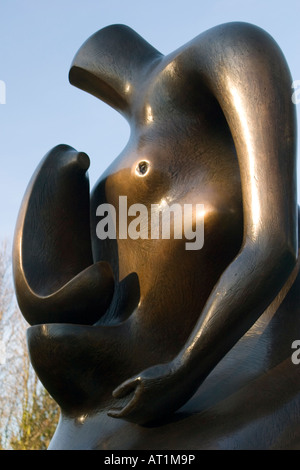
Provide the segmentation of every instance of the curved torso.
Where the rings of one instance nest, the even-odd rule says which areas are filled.
[[[237,159],[231,135],[224,117],[216,101],[205,90],[199,91],[188,77],[182,86],[187,99],[182,102],[182,93],[173,86],[171,93],[167,78],[164,73],[160,79],[153,82],[150,77],[143,90],[144,97],[143,104],[135,110],[130,139],[125,149],[100,179],[92,192],[91,203],[92,230],[94,261],[105,260],[112,264],[116,282],[115,297],[107,313],[99,320],[98,325],[117,325],[125,320],[134,325],[134,335],[127,340],[132,343],[138,338],[142,338],[143,344],[135,347],[157,351],[150,361],[166,361],[176,354],[185,343],[220,275],[237,254],[242,244],[243,230],[243,216],[241,186]],[[191,204],[195,213],[196,204],[204,204],[204,246],[196,250],[188,250],[182,224],[182,239],[151,239],[150,228],[147,239],[120,239],[118,229],[120,196],[126,196],[128,208],[134,204],[145,204],[149,214],[148,225],[151,226],[151,207],[178,204],[184,209],[184,204]],[[97,206],[107,202],[116,208],[117,240],[99,240],[95,234],[98,221],[96,214]],[[139,293],[135,303],[126,295],[119,295],[129,286],[125,280],[135,272]],[[136,167],[140,161],[147,161],[151,165],[148,174],[142,177],[136,174]],[[126,299],[120,303],[120,298]],[[148,353],[142,357],[149,357]]]

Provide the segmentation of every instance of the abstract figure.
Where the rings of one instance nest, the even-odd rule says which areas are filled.
[[[259,28],[245,23],[230,23],[213,28],[167,56],[162,55],[131,29],[121,25],[109,26],[89,38],[76,55],[70,70],[70,82],[106,102],[122,114],[130,123],[131,135],[126,148],[101,177],[90,195],[86,172],[90,163],[87,155],[65,145],[57,146],[47,154],[35,173],[24,197],[17,225],[14,248],[14,272],[16,291],[21,310],[31,326],[28,331],[28,343],[32,363],[43,384],[61,407],[62,416],[50,448],[130,449],[195,448],[300,448],[300,373],[291,360],[291,344],[300,336],[298,238],[298,212],[296,194],[296,127],[295,108],[291,99],[291,76],[281,51],[272,38]],[[204,204],[205,242],[201,250],[185,250],[185,239],[134,239],[119,236],[102,240],[97,237],[97,208],[104,203],[111,204],[119,215],[119,196],[126,196],[129,205]]]

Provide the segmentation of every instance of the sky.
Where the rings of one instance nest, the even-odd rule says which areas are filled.
[[[206,30],[219,24],[234,21],[244,21],[258,25],[270,33],[280,46],[287,60],[294,80],[300,80],[300,0],[294,0],[124,0],[0,0],[0,103],[4,101],[3,92],[5,83],[5,104],[0,104],[0,240],[4,238],[12,240],[18,212],[24,192],[33,172],[41,159],[53,146],[64,143],[88,154],[91,160],[89,175],[92,186],[107,167],[120,153],[129,138],[129,127],[123,117],[96,98],[70,85],[68,81],[68,71],[75,53],[88,37],[103,27],[117,23],[126,24],[135,30],[163,54],[168,54]],[[300,102],[296,105],[298,116],[298,132],[300,137]],[[298,179],[300,188],[300,175],[298,166]]]

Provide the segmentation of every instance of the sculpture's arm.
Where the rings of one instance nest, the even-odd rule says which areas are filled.
[[[238,255],[223,273],[210,296],[193,331],[181,352],[171,363],[153,367],[121,385],[114,394],[117,398],[134,391],[134,395],[125,408],[111,411],[110,415],[142,423],[158,418],[163,414],[177,409],[190,398],[208,374],[265,310],[284,284],[293,269],[297,256],[296,144],[294,107],[290,95],[292,81],[284,57],[276,44],[266,33],[251,25],[237,23],[217,27],[198,37],[183,49],[177,59],[180,66],[199,75],[199,83],[205,83],[217,99],[225,115],[235,143],[241,176],[244,217],[244,241]]]

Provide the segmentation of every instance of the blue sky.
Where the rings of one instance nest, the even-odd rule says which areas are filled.
[[[90,177],[91,187],[111,161],[119,154],[128,139],[129,131],[127,123],[119,114],[97,99],[71,86],[68,82],[69,67],[77,50],[91,34],[110,24],[123,23],[133,28],[162,53],[167,54],[192,39],[200,33],[218,24],[233,21],[245,21],[256,24],[269,32],[279,44],[287,59],[294,80],[300,80],[300,0],[153,0],[149,1],[139,0],[0,0],[0,79],[6,83],[6,104],[0,104],[0,239],[4,237],[12,239],[15,223],[21,200],[29,180],[38,163],[47,151],[59,143],[65,143],[88,153],[91,159]],[[300,103],[297,107],[299,121]],[[298,179],[300,185],[300,173]]]

